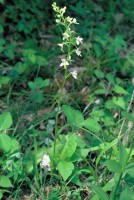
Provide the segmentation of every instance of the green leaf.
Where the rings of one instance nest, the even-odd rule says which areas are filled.
[[[7,84],[8,84],[11,79],[11,78],[7,76],[3,76],[1,77],[0,78],[0,84],[6,85]]]
[[[122,144],[123,143],[119,142],[119,163],[121,164],[122,168],[125,166],[127,159],[127,155],[128,157],[127,152],[125,148]]]
[[[99,200],[109,200],[108,196],[107,195],[100,186],[95,185],[91,183],[92,190],[94,191],[99,198]]]
[[[105,164],[107,167],[109,171],[117,173],[121,173],[121,167],[120,163],[115,160],[107,160],[105,163]]]
[[[94,91],[95,93],[95,94],[99,95],[108,93],[106,92],[108,91],[104,88],[105,89],[98,89]]]
[[[40,66],[44,66],[48,65],[48,63],[46,59],[44,57],[40,56],[36,56],[36,63]]]
[[[0,187],[5,187],[3,188],[9,187],[13,187],[13,186],[10,180],[7,176],[1,175],[0,176]]]
[[[134,162],[130,163],[129,163],[126,168],[126,173],[128,173],[133,179],[134,177]]]
[[[37,77],[34,81],[33,83],[32,81],[28,82],[28,86],[33,90],[36,90],[41,88],[46,87],[49,85],[50,81],[50,79],[45,79],[44,81],[41,77]]]
[[[84,118],[82,114],[79,110],[76,110],[69,106],[65,105],[64,106],[63,104],[62,109],[64,113],[67,118],[68,123],[73,127],[81,127],[81,124],[84,120]]]
[[[0,199],[2,199],[3,195],[3,191],[1,189],[0,191]]]
[[[121,193],[119,200],[134,200],[134,192],[132,192],[131,188],[128,186],[127,185]]]
[[[10,113],[9,112],[5,112],[1,114],[0,117],[0,131],[9,129],[11,127],[12,123],[12,118]]]
[[[90,131],[94,132],[98,132],[102,129],[101,128],[99,124],[95,119],[89,118],[85,120],[83,121],[85,122],[81,123],[81,125]]]
[[[60,158],[61,160],[65,160],[71,157],[75,151],[77,146],[76,138],[75,135],[71,135],[68,139],[64,146],[63,150],[62,150]]]
[[[113,103],[118,106],[124,110],[126,109],[126,106],[125,101],[123,97],[113,97]]]
[[[106,76],[106,78],[110,83],[115,84],[115,76],[112,75],[114,74],[108,73]]]
[[[97,78],[101,79],[104,78],[104,74],[101,70],[97,70],[97,68],[94,72],[94,74],[95,74]]]
[[[125,95],[129,94],[126,90],[118,85],[115,85],[113,89],[115,93],[116,92],[118,94],[127,94]]]
[[[11,149],[12,145],[11,138],[9,136],[4,133],[0,134],[0,149],[6,152],[7,152]]]
[[[58,167],[59,172],[63,178],[64,181],[66,181],[70,175],[71,175],[74,168],[74,166],[72,162],[62,161],[60,161],[57,167]]]
[[[134,123],[134,116],[132,114],[125,111],[122,111],[122,116],[126,118],[126,120],[130,121]]]
[[[71,160],[72,162],[81,161],[85,159],[90,151],[90,149],[76,149],[76,150],[71,158]]]

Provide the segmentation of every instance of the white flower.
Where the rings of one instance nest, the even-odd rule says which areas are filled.
[[[40,165],[42,169],[43,168],[45,170],[51,171],[50,164],[50,159],[49,155],[45,154],[44,155],[43,157]]]
[[[66,67],[68,64],[69,66],[69,64],[66,59],[62,59],[61,61],[62,61],[60,65],[61,66],[62,66]]]
[[[77,79],[77,72],[75,71],[71,72],[70,72],[72,76],[76,79]]]
[[[75,18],[74,19],[73,17],[72,23],[77,24],[80,24],[78,23],[77,22]]]
[[[63,15],[64,14],[66,10],[66,5],[65,7],[60,9],[61,14]]]
[[[68,16],[66,19],[67,19],[67,22],[72,23],[73,18],[72,18]]]
[[[79,48],[76,49],[76,54],[79,56],[83,56],[81,54],[81,50],[80,52]]]
[[[68,39],[70,37],[68,33],[66,32],[64,33],[63,34],[63,40]]]
[[[79,35],[76,39],[76,43],[78,46],[81,42],[82,44],[83,38],[80,38]]]
[[[54,20],[57,22],[55,23],[60,23],[60,20],[58,19]]]
[[[57,45],[61,47],[61,51],[63,51],[63,49],[64,43],[61,43]]]

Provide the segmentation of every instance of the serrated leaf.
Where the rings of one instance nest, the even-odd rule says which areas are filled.
[[[11,149],[12,145],[11,138],[7,135],[5,133],[1,133],[3,134],[0,134],[0,149],[3,151],[7,152]]]
[[[99,198],[99,200],[109,200],[109,199],[107,195],[100,186],[95,185],[91,183],[91,186],[93,190]]]
[[[62,160],[65,160],[71,157],[75,151],[77,146],[76,138],[75,135],[71,135],[65,144],[60,156],[61,161]]]
[[[113,89],[115,93],[116,92],[118,94],[126,94],[127,96],[128,93],[125,89],[118,85],[115,85]]]
[[[4,112],[4,113],[0,115],[0,131],[9,129],[11,127],[12,123],[12,118],[10,113],[8,112]]]
[[[13,187],[13,186],[10,180],[7,176],[1,175],[0,176],[0,187],[6,188],[9,187]]]
[[[117,173],[121,173],[121,167],[120,163],[115,160],[107,160],[105,163],[105,164],[109,171]]]
[[[124,110],[126,109],[126,106],[125,101],[123,97],[113,97],[113,103],[118,106]]]
[[[74,168],[74,166],[72,162],[62,161],[60,161],[57,167],[59,171],[59,172],[63,178],[64,181],[66,181],[70,175],[71,175]]]
[[[69,106],[65,105],[64,106],[63,104],[62,109],[64,113],[67,118],[68,123],[73,127],[80,127],[82,122],[84,121],[84,118],[82,114],[79,110],[76,110]]]
[[[102,129],[101,128],[99,124],[95,119],[89,118],[85,120],[83,121],[85,122],[81,123],[81,125],[90,131],[94,132],[98,132]]]

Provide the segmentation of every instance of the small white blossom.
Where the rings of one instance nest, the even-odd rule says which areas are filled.
[[[63,51],[63,49],[64,43],[61,43],[57,45],[61,47],[61,51]]]
[[[81,56],[81,50],[80,52],[79,48],[76,49],[76,54],[79,56]]]
[[[70,72],[72,76],[76,79],[77,79],[77,72],[75,71],[71,72]]]
[[[57,22],[55,23],[60,23],[60,20],[58,19],[54,20]]]
[[[66,67],[68,64],[69,66],[69,64],[66,59],[62,59],[61,61],[62,61],[60,65],[61,66],[62,66]]]
[[[72,23],[77,24],[80,24],[78,23],[77,22],[75,18],[74,19],[73,17]]]
[[[43,157],[40,165],[42,169],[43,168],[45,170],[51,171],[50,164],[50,159],[49,155],[45,154],[44,155]]]
[[[66,32],[64,33],[63,34],[63,40],[68,39],[70,37],[68,33]]]
[[[73,18],[72,18],[68,16],[66,19],[67,19],[67,22],[72,23]]]
[[[81,42],[82,43],[83,40],[84,39],[78,36],[76,39],[76,43],[78,46]]]
[[[63,15],[64,14],[66,10],[66,5],[65,7],[60,9],[61,14]]]

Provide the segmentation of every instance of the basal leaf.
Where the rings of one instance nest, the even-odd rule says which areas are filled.
[[[121,173],[121,167],[120,163],[115,160],[107,160],[105,163],[105,164],[107,167],[109,171],[117,173]]]
[[[11,149],[12,145],[12,141],[10,137],[4,133],[0,134],[0,149],[3,151],[7,152]]]
[[[74,168],[74,166],[72,162],[62,161],[60,161],[57,167],[58,167],[59,172],[63,178],[64,181],[66,181],[70,175],[71,175]]]
[[[68,139],[64,146],[63,150],[62,150],[60,158],[61,160],[65,160],[71,157],[75,151],[77,146],[76,138],[75,135],[71,135]]]
[[[0,115],[0,131],[9,129],[11,127],[12,123],[12,118],[10,113],[8,112],[4,112],[4,113]]]
[[[10,180],[7,176],[3,175],[0,175],[0,187],[6,188],[9,187],[13,187],[13,186]]]

